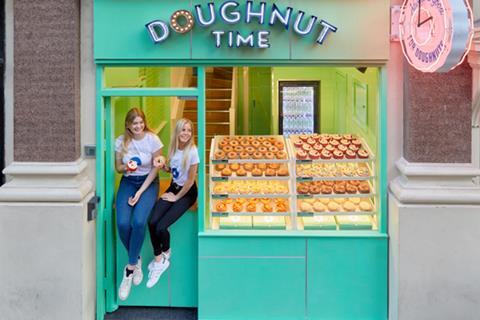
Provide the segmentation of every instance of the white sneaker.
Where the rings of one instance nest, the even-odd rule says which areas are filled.
[[[166,252],[161,253],[166,257],[166,259],[170,260],[171,254],[171,249],[170,249]],[[154,263],[155,263],[155,259],[152,259],[148,265],[147,267],[149,271],[151,270]]]
[[[143,278],[142,266],[141,259],[138,259],[137,265],[135,267],[133,274],[133,285],[137,286],[142,282]]]
[[[151,288],[158,282],[160,277],[168,268],[170,264],[169,260],[168,260],[164,254],[163,252],[162,254],[161,261],[159,262],[154,261],[151,265],[151,269],[149,273],[148,280],[146,284],[146,288]]]
[[[127,299],[130,293],[133,279],[133,273],[131,274],[127,277],[126,275],[126,271],[125,270],[123,271],[124,275],[118,291],[118,295],[120,300],[122,300],[122,301]]]

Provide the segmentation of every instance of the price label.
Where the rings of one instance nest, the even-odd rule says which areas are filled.
[[[229,195],[227,194],[213,194],[212,197],[214,199],[225,199],[229,197]]]
[[[229,213],[227,212],[212,212],[212,216],[215,217],[228,217],[229,215]]]
[[[298,177],[297,180],[299,182],[309,182],[313,181],[313,177]]]
[[[312,212],[300,212],[299,211],[298,216],[303,217],[313,217],[314,215],[314,213]]]
[[[223,181],[221,182],[225,181],[228,181],[228,177],[212,177],[212,181],[216,182]]]
[[[300,164],[307,164],[312,163],[312,160],[304,159],[306,160],[301,160],[297,159],[296,162]]]
[[[299,199],[302,199],[313,198],[313,196],[308,194],[301,194],[297,195],[298,200]]]
[[[215,164],[226,164],[228,163],[228,159],[223,159],[225,160],[212,160],[212,163]]]

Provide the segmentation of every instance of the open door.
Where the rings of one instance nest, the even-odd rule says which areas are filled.
[[[138,286],[132,288],[129,298],[124,302],[117,299],[117,290],[122,278],[122,272],[127,260],[127,254],[118,237],[116,227],[114,201],[119,178],[114,169],[114,142],[123,123],[125,112],[129,107],[162,104],[158,99],[168,97],[169,102],[164,107],[170,111],[172,105],[178,105],[182,108],[181,101],[193,99],[197,101],[197,142],[200,159],[200,168],[204,167],[205,155],[205,75],[204,67],[197,67],[196,87],[182,87],[178,88],[156,87],[139,88],[138,86],[115,88],[105,86],[105,67],[99,65],[97,73],[97,174],[96,193],[99,199],[97,222],[97,320],[101,320],[106,312],[113,312],[120,306],[160,306],[197,307],[197,235],[199,228],[203,228],[203,220],[204,196],[201,190],[205,190],[205,170],[199,170],[198,183],[199,190],[198,203],[198,212],[188,212],[172,226],[172,264],[175,263],[175,268],[170,268],[162,277],[159,283],[152,289],[145,288],[145,280]],[[153,255],[147,229],[147,233],[141,253],[144,275],[148,273],[147,266]],[[166,120],[157,121],[157,125],[151,126],[160,130],[167,126],[165,134],[169,136],[169,122],[173,122],[170,113]],[[168,148],[169,140],[160,133],[164,148]],[[147,120],[154,115],[150,112],[146,112]],[[164,176],[164,186],[170,177]],[[160,187],[162,191],[162,181]]]

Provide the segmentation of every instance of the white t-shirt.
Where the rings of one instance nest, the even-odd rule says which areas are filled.
[[[139,176],[148,175],[152,168],[152,155],[163,147],[162,143],[158,136],[150,132],[146,132],[144,137],[140,140],[132,139],[129,144],[127,148],[127,153],[123,154],[122,161],[123,164],[127,164],[128,161],[133,160],[137,163],[137,167],[136,171],[125,173],[126,175]],[[124,138],[123,134],[116,139],[115,144],[115,151],[121,153],[123,148],[122,145]]]
[[[199,157],[198,152],[196,147],[192,147],[190,151],[186,164],[185,169],[183,166],[183,150],[177,150],[174,154],[170,161],[170,167],[174,182],[179,186],[183,186],[188,179],[188,172],[191,166],[199,163]]]

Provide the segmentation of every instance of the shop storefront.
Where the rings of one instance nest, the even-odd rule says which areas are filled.
[[[105,142],[105,149],[97,157],[97,178],[97,195],[101,198],[99,217],[105,223],[97,225],[98,311],[110,312],[121,306],[136,305],[186,307],[198,307],[200,319],[273,318],[295,319],[336,318],[386,319],[387,315],[388,234],[387,230],[386,93],[388,89],[386,64],[389,57],[389,2],[370,1],[350,3],[306,1],[296,3],[230,2],[206,3],[145,1],[141,3],[98,1],[95,5],[95,37],[94,54],[97,65],[97,146]],[[113,138],[120,133],[125,112],[133,105],[141,105],[163,141],[168,141],[172,124],[181,116],[193,120],[197,128],[196,138],[200,153],[198,203],[172,227],[172,249],[175,253],[169,273],[154,290],[136,287],[126,301],[118,301],[116,294],[126,257],[119,246],[114,226],[115,177],[113,167]],[[143,253],[147,258],[151,250],[145,244]]]

